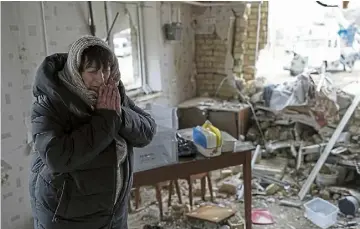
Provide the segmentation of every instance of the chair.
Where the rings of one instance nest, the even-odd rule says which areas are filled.
[[[210,174],[210,172],[208,172],[204,173],[196,174],[192,175],[186,179],[189,187],[189,203],[192,210],[193,202],[193,194],[192,185],[194,181],[200,179],[201,185],[201,196],[203,201],[205,201],[206,189],[206,181],[207,179],[208,186],[210,193],[210,197],[212,202],[214,201],[212,185]],[[171,201],[172,189],[169,190],[169,195],[168,206],[171,206]],[[178,196],[181,196],[180,191],[177,187]]]

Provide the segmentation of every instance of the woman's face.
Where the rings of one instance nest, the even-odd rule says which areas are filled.
[[[105,85],[108,82],[110,74],[110,67],[104,68],[103,67],[97,68],[95,63],[93,63],[85,68],[82,72],[82,78],[86,87],[90,90],[97,92],[98,92],[99,89],[101,85]]]

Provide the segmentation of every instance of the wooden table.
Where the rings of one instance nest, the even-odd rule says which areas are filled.
[[[246,229],[251,229],[252,227],[251,217],[252,203],[252,191],[251,182],[252,178],[251,171],[251,158],[252,156],[251,151],[254,149],[248,149],[246,150],[237,150],[238,152],[223,153],[222,155],[215,157],[207,158],[199,156],[195,159],[183,161],[182,160],[178,163],[165,166],[149,170],[142,171],[134,173],[133,187],[150,186],[160,182],[178,179],[184,179],[194,174],[202,173],[238,165],[243,165],[244,196]]]

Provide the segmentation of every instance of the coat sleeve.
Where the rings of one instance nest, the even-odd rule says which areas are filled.
[[[122,118],[121,127],[118,134],[122,137],[130,144],[134,147],[138,147],[139,148],[144,147],[149,144],[152,140],[156,132],[156,124],[154,120],[151,115],[147,113],[137,106],[134,103],[128,96],[125,96],[125,101],[121,112]]]
[[[52,171],[62,173],[70,172],[74,170],[79,166],[93,159],[105,149],[113,140],[116,134],[116,130],[120,127],[120,119],[115,111],[107,110],[99,110],[95,111],[89,123],[85,124],[70,132],[64,130],[64,123],[59,118],[60,113],[55,108],[48,99],[44,99],[41,103],[35,102],[32,108],[32,133],[35,150],[39,153],[42,160]]]

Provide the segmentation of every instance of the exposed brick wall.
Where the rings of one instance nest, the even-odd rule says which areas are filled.
[[[196,45],[195,51],[196,55],[196,65],[197,71],[196,80],[197,90],[197,94],[200,95],[207,93],[212,96],[214,95],[218,85],[219,85],[223,78],[226,77],[225,69],[226,45],[223,41],[219,39],[215,33],[210,35],[196,35],[195,41]]]
[[[254,78],[254,73],[256,41],[258,10],[259,2],[244,2],[230,9],[232,13],[222,16],[225,17],[235,16],[235,29],[233,53],[234,63],[233,71],[238,77],[242,77],[246,80],[250,80]],[[221,39],[218,34],[215,32],[208,34],[196,34],[195,39],[196,48],[195,48],[197,75],[196,74],[197,95],[204,95],[214,96],[218,87],[221,82],[227,75],[225,68],[227,48],[227,44],[226,40]],[[267,41],[267,22],[268,2],[263,2],[262,6],[259,50],[263,49]],[[217,96],[221,98],[225,98],[234,97],[236,94],[233,88],[225,81],[223,85],[220,89]]]

